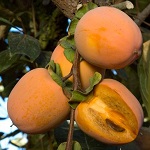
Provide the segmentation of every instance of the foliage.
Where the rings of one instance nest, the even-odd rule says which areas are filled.
[[[11,90],[20,77],[26,73],[26,67],[29,67],[31,69],[38,67],[45,67],[48,62],[49,62],[51,53],[56,45],[60,38],[66,35],[66,30],[68,23],[67,19],[58,9],[51,1],[48,5],[43,5],[41,1],[37,1],[32,3],[30,2],[25,6],[23,7],[24,1],[20,2],[16,2],[16,4],[10,1],[6,2],[7,1],[0,1],[0,10],[1,14],[0,19],[0,27],[6,27],[4,28],[0,28],[1,32],[0,42],[2,46],[0,48],[0,75],[2,78],[2,84],[6,89],[0,93],[3,98],[8,97]],[[9,31],[11,27],[15,27],[17,31],[9,33]],[[10,78],[8,74],[11,74],[11,78]]]
[[[149,94],[150,88],[150,66],[149,68],[150,62],[150,40],[144,43],[144,45],[143,54],[138,65],[138,74],[139,76],[140,88],[142,99],[145,105],[148,115],[149,119],[150,117],[150,92]]]
[[[71,50],[74,49],[74,41],[72,40],[74,32],[74,29],[78,21],[83,15],[84,13],[97,6],[96,4],[92,5],[91,3],[79,9],[72,21],[69,27],[68,32],[69,36],[66,36],[67,34],[66,30],[68,26],[68,20],[51,1],[45,5],[43,0],[33,1],[28,0],[24,1],[0,0],[0,45],[1,43],[0,52],[0,76],[2,79],[0,83],[4,88],[4,90],[0,91],[0,96],[4,99],[8,96],[13,87],[22,76],[28,71],[27,68],[31,69],[39,67],[45,67],[49,63],[51,54],[53,51],[57,43],[61,38],[66,37],[62,40],[60,42],[65,49],[65,54],[68,60],[73,63],[74,57],[74,52]],[[145,115],[150,118],[150,107],[149,82],[150,78],[149,73],[150,69],[149,56],[150,44],[147,42],[150,37],[150,26],[144,23],[140,26],[143,36],[144,46],[143,53],[142,57],[133,64],[123,69],[115,70],[117,73],[117,75],[114,74],[112,70],[106,70],[106,77],[112,78],[116,79],[124,84],[139,100],[141,104],[145,103]],[[43,141],[45,149],[46,149],[52,146],[55,150],[60,143],[66,141],[68,130],[68,123],[66,122],[61,125],[54,131],[55,138],[52,136],[53,132],[51,132],[47,135],[28,136],[30,141],[27,146],[27,149],[37,149],[39,146],[39,141]],[[74,134],[74,140],[80,142],[83,150],[87,150],[88,149],[93,150],[110,149],[114,150],[120,147],[106,145],[95,140],[89,137],[82,132],[76,127]],[[142,11],[150,2],[147,0],[132,0],[133,4],[138,3],[134,9],[126,12],[133,18],[137,15],[138,11]],[[98,74],[95,78],[91,79],[91,85],[87,91],[89,93],[97,82],[93,79],[97,78],[99,79],[101,78]],[[16,28],[16,32],[10,32],[11,27]],[[79,94],[75,91],[72,100]],[[132,149],[135,145],[129,144],[128,146]],[[84,100],[84,95],[80,95],[82,100]],[[78,148],[76,149],[81,149],[79,145],[75,142]],[[59,74],[60,74],[59,66],[57,66],[58,70]],[[61,80],[59,77],[55,80]],[[54,74],[54,70],[50,73]],[[150,18],[148,17],[146,21]]]

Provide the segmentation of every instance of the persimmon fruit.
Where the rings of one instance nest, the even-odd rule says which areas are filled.
[[[10,118],[15,126],[19,128],[22,131],[26,133],[35,134],[40,133],[44,133],[56,127],[64,121],[68,117],[70,110],[70,108],[68,104],[68,100],[65,95],[64,95],[61,87],[53,80],[49,74],[47,69],[43,68],[37,68],[30,71],[23,76],[18,82],[12,90],[8,98],[7,109],[8,107],[8,113]]]
[[[84,90],[90,85],[89,79],[93,76],[95,72],[97,72],[101,73],[102,77],[103,78],[104,78],[105,72],[106,69],[101,68],[94,66],[90,64],[84,60],[83,59],[80,63],[80,70],[79,68],[80,73],[81,85]],[[57,45],[57,46],[54,50],[51,56],[51,60],[54,60],[54,62],[59,64],[62,72],[62,76],[64,77],[70,73],[71,69],[73,64],[68,60],[67,59],[64,54],[64,49],[61,45]],[[73,82],[73,77],[72,75],[69,79],[69,80]]]
[[[75,36],[75,43],[78,51],[83,58],[88,62],[96,66],[107,69],[119,69],[124,67],[134,62],[141,55],[142,49],[142,36],[141,32],[139,28],[136,24],[127,14],[120,10],[116,8],[109,6],[102,6],[93,9],[84,14],[77,24],[75,31],[74,38]]]
[[[79,128],[92,137],[102,142],[112,144],[123,144],[128,143],[134,140],[137,136],[142,125],[143,121],[143,111],[139,102],[133,94],[121,83],[113,79],[103,79],[94,89],[88,99],[80,103],[77,107],[75,111],[75,120],[79,127]]]

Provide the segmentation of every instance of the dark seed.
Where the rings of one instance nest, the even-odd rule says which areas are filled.
[[[106,119],[106,122],[108,126],[117,132],[121,132],[125,131],[125,129],[121,127],[118,125],[117,125],[112,121],[108,119]]]

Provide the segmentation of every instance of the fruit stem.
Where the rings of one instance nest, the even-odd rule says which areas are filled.
[[[71,107],[70,121],[69,129],[67,141],[66,148],[66,150],[72,150],[73,141],[73,137],[74,123],[74,118],[75,110],[72,108]]]
[[[80,89],[81,85],[80,76],[79,67],[80,69],[80,56],[77,50],[76,49],[75,58],[73,64],[72,70],[73,78],[73,90],[77,90]],[[73,140],[74,123],[75,110],[75,108],[74,110],[71,106],[70,122],[68,136],[67,140],[66,149],[64,150],[72,150]]]
[[[62,81],[64,82],[65,81],[73,75],[73,70],[72,72],[73,68],[72,66],[70,73],[64,77],[62,77]]]
[[[81,85],[80,74],[80,56],[77,50],[76,49],[75,58],[73,64],[72,72],[73,74],[73,90],[76,90],[81,89]]]

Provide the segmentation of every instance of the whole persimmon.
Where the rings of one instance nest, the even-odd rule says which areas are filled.
[[[111,69],[119,69],[124,67],[132,63],[141,55],[142,47],[142,35],[140,29],[130,17],[122,11],[116,8],[108,6],[102,6],[93,9],[84,14],[82,18],[79,21],[76,27],[75,32],[75,43],[78,51],[83,58],[88,62],[94,65],[102,68]]]
[[[37,68],[30,71],[23,76],[18,82],[12,90],[8,98],[8,105],[7,103],[8,113],[10,118],[15,126],[19,128],[23,132],[32,134],[43,133],[49,131],[49,130],[54,128],[60,124],[68,117],[70,110],[70,108],[68,104],[68,100],[65,95],[64,95],[61,87],[56,83],[53,80],[49,74],[47,69],[41,68]]]
[[[102,77],[103,78],[104,78],[105,72],[106,69],[104,69],[94,66],[90,64],[84,60],[83,59],[80,63],[80,76],[82,88],[85,90],[90,84],[89,79],[93,76],[95,72],[97,72],[101,73]],[[51,60],[54,60],[54,62],[59,64],[62,72],[62,76],[64,77],[70,73],[71,69],[73,64],[68,60],[67,59],[64,54],[64,49],[61,45],[57,45],[57,46],[54,50],[51,56]],[[72,75],[69,79],[69,80],[73,82],[73,77]]]
[[[75,120],[81,130],[82,130],[89,135],[98,140],[105,143],[114,144],[122,144],[130,142],[134,140],[137,136],[142,125],[143,121],[143,112],[142,108],[140,104],[134,95],[121,83],[113,79],[104,79],[97,85],[96,85],[93,91],[87,100],[84,101],[80,103],[77,107],[75,111]]]

